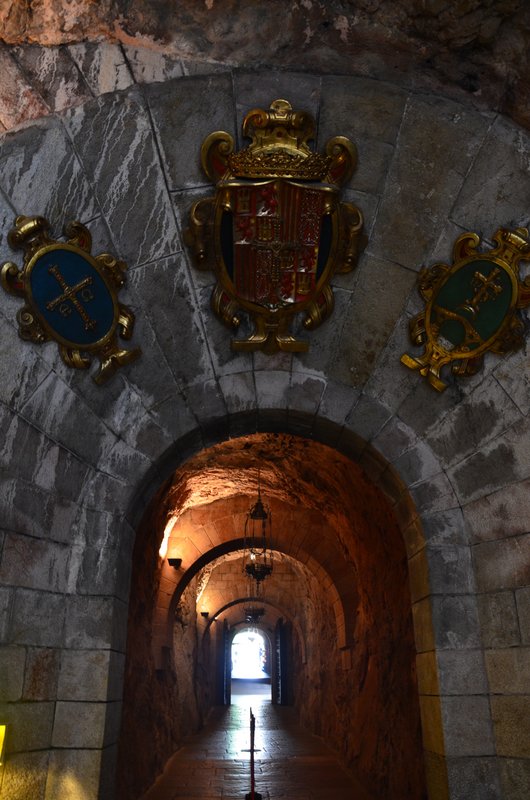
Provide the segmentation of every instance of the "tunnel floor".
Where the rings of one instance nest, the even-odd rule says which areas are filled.
[[[270,705],[270,687],[249,685],[248,690],[255,694],[232,694],[232,706],[215,708],[210,715],[207,724],[200,733],[188,738],[184,744],[169,760],[163,774],[140,800],[243,800],[250,791],[250,741],[249,724],[251,707],[256,720],[255,761],[256,791],[261,793],[263,800],[331,800],[373,800],[341,766],[333,752],[326,747],[322,740],[303,731],[297,723],[293,708]]]

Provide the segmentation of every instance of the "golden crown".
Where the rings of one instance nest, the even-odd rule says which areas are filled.
[[[280,151],[273,151],[257,152],[249,148],[228,156],[228,163],[230,170],[235,177],[260,179],[258,178],[281,177],[302,180],[323,180],[327,173],[332,159],[314,152],[309,155]]]
[[[305,112],[295,112],[288,101],[279,99],[272,102],[269,110],[253,109],[245,116],[242,127],[244,135],[252,139],[251,145],[243,151],[229,155],[228,164],[233,176],[250,178],[285,177],[309,180],[322,179],[326,174],[330,159],[312,152],[307,144],[308,139],[313,138],[315,127],[313,118]]]
[[[351,176],[356,162],[356,152],[354,146],[345,137],[335,137],[327,143],[325,154],[314,153],[306,143],[315,136],[315,121],[308,112],[293,110],[289,102],[281,98],[272,102],[268,111],[258,108],[252,110],[245,115],[242,128],[244,136],[251,139],[251,144],[244,150],[235,153],[232,135],[222,131],[213,132],[204,141],[201,150],[201,160],[204,171],[212,180],[219,181],[228,177],[255,179],[282,178],[311,181],[325,181],[339,185]]]

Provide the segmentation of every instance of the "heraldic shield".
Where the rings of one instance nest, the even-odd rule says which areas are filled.
[[[440,375],[442,369],[449,366],[454,376],[468,376],[476,374],[480,368],[486,351],[504,355],[523,347],[526,325],[519,312],[530,305],[530,275],[522,278],[519,271],[519,261],[530,261],[530,245],[527,228],[513,230],[499,228],[493,236],[495,247],[483,253],[478,248],[480,240],[476,233],[467,232],[458,237],[453,248],[453,265],[436,264],[419,272],[418,289],[426,304],[425,309],[410,320],[409,333],[413,344],[425,346],[422,355],[402,354],[401,362],[427,379],[430,385],[439,392],[444,391],[447,385]]]
[[[330,281],[334,273],[353,270],[363,243],[361,212],[353,205],[339,202],[339,187],[352,176],[356,163],[356,150],[346,137],[336,137],[328,142],[325,154],[313,153],[306,142],[314,136],[314,121],[309,114],[294,111],[286,100],[275,100],[268,111],[254,109],[244,118],[243,133],[253,141],[247,149],[234,153],[232,136],[223,132],[212,133],[203,144],[201,152],[202,166],[209,178],[216,182],[216,196],[199,201],[192,208],[185,242],[192,247],[197,265],[202,269],[215,269],[218,280],[212,296],[212,307],[222,321],[234,330],[240,327],[242,309],[253,319],[255,330],[246,338],[232,340],[233,350],[306,351],[309,343],[292,335],[289,329],[293,316],[304,311],[304,328],[313,329],[326,319],[333,309],[333,296]]]
[[[125,263],[106,252],[95,257],[91,255],[92,238],[88,229],[76,220],[65,225],[66,242],[57,241],[50,236],[50,224],[41,216],[28,217],[20,215],[16,218],[14,226],[8,234],[8,242],[14,250],[24,250],[24,265],[20,271],[14,262],[5,262],[0,271],[0,281],[6,291],[25,300],[17,315],[20,338],[40,345],[49,341],[56,341],[62,359],[67,366],[76,369],[88,369],[95,355],[99,360],[99,367],[94,377],[96,384],[101,385],[113,375],[117,369],[137,359],[141,353],[139,348],[127,350],[120,345],[117,338],[130,339],[133,333],[134,313],[118,300],[118,292],[125,282]]]

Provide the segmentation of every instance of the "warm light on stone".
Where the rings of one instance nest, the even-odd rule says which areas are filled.
[[[149,763],[154,755],[144,753],[138,733],[156,724],[160,741],[160,768],[172,738],[193,730],[215,696],[216,653],[219,646],[214,629],[207,651],[196,645],[197,618],[207,608],[212,618],[221,614],[234,631],[245,617],[245,606],[258,604],[265,609],[257,627],[270,635],[281,617],[292,629],[292,698],[304,726],[325,738],[382,797],[390,790],[418,799],[422,788],[420,718],[415,675],[415,659],[404,546],[393,511],[381,491],[369,481],[360,467],[331,448],[305,438],[281,434],[258,434],[232,439],[198,453],[177,470],[162,494],[157,497],[138,532],[132,582],[128,664],[122,735],[124,761],[120,774],[123,797],[132,798],[139,785],[148,784]],[[274,571],[261,585],[259,599],[248,595],[257,591],[243,569],[243,538],[246,514],[255,497],[258,464],[262,495],[268,499],[273,519]],[[147,572],[148,555],[162,510],[170,508],[178,519],[171,531],[172,548],[189,554],[188,568],[214,548],[226,546],[227,550],[201,568],[176,600],[168,593],[174,590],[155,572]],[[150,681],[150,702],[146,705],[136,702],[146,680],[145,666],[149,662],[158,668],[158,679]],[[179,698],[160,688],[173,672],[179,676]],[[158,632],[149,640],[143,633],[151,614]],[[388,652],[398,646],[400,658],[388,659]],[[198,672],[204,677],[196,686],[189,676]],[[356,726],[349,725],[355,708]],[[136,756],[132,764],[129,757],[133,748]],[[167,661],[156,659],[165,651]],[[162,745],[162,731],[169,743]]]
[[[163,538],[159,550],[159,554],[160,558],[164,559],[166,557],[168,550],[170,536],[177,519],[176,517],[171,517],[168,522],[164,530]]]
[[[7,725],[3,724],[0,724],[0,766],[4,765],[5,755],[4,757],[5,743]]]

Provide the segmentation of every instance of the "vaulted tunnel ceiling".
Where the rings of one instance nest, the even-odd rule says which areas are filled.
[[[273,548],[278,566],[288,564],[305,579],[310,573],[327,588],[332,606],[340,601],[341,609],[335,608],[339,628],[343,625],[342,610],[355,610],[360,602],[359,594],[366,596],[374,589],[358,577],[371,571],[369,564],[383,553],[388,560],[404,559],[404,546],[394,514],[388,501],[353,462],[329,447],[300,437],[268,433],[230,440],[201,452],[177,470],[161,502],[163,508],[162,525],[169,533],[167,555],[182,559],[177,597],[201,568],[198,592],[201,607],[205,603],[212,614],[228,603],[249,594],[234,558],[240,556],[246,516],[257,495],[259,469],[262,498],[271,508],[273,523]],[[281,609],[287,597],[278,588],[279,576],[265,582],[267,590],[274,589],[274,604]],[[342,644],[344,631],[338,632]],[[209,591],[213,597],[206,603]]]
[[[256,596],[256,587],[245,575],[243,553],[239,550],[218,560],[204,569],[200,574],[196,600],[198,610],[209,612],[209,625],[226,620],[231,627],[247,624],[245,620],[245,611],[247,607],[263,609],[264,614],[255,624],[271,631],[279,618],[287,619],[293,624],[298,634],[303,650],[310,632],[307,628],[307,605],[311,596],[316,594],[317,589],[314,576],[307,566],[293,558],[277,552],[274,553],[273,572],[260,589],[260,595]],[[333,626],[333,615],[331,603],[327,602],[330,622]]]
[[[263,495],[271,502],[275,501],[287,508],[294,507],[298,513],[324,513],[328,526],[341,530],[345,523],[356,528],[361,536],[368,505],[365,499],[370,486],[361,470],[342,454],[318,442],[289,435],[267,433],[231,439],[204,451],[188,461],[176,471],[170,487],[166,491],[164,501],[168,518],[174,515],[183,520],[185,512],[192,511],[194,524],[222,515],[222,507],[212,507],[221,500],[230,498],[232,505],[228,516],[241,515],[242,519],[258,492],[258,472]]]

